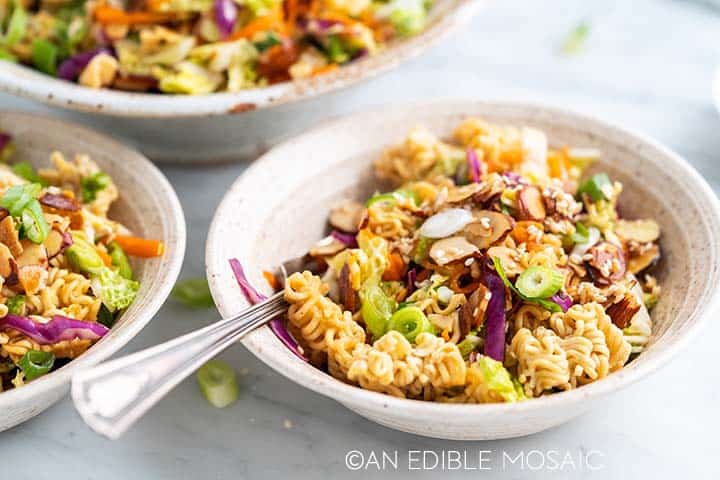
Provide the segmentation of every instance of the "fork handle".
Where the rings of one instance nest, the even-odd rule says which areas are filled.
[[[203,328],[150,348],[81,371],[73,376],[71,394],[76,407],[84,421],[95,431],[112,439],[117,438],[174,387],[198,368],[249,332],[276,317],[287,309],[287,305],[281,292],[231,318],[219,321]]]

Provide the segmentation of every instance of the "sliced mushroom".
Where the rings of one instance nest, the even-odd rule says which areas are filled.
[[[4,279],[9,278],[11,274],[15,271],[17,266],[15,261],[8,247],[0,242],[0,275]]]
[[[504,271],[508,277],[513,277],[522,273],[523,269],[521,265],[515,260],[516,253],[515,250],[501,246],[495,246],[488,249],[487,254],[490,258],[498,258],[500,261]]]
[[[590,248],[588,252],[592,257],[588,262],[591,274],[596,283],[601,284],[609,284],[613,281],[619,280],[623,278],[626,272],[626,263],[624,253],[620,247],[609,242],[601,242]]]
[[[455,188],[450,189],[448,193],[446,201],[449,203],[459,203],[470,198],[474,195],[479,192],[483,189],[483,185],[479,183],[471,183],[466,185]]]
[[[654,264],[660,257],[660,248],[654,244],[652,246],[639,255],[631,257],[628,262],[627,268],[631,273],[636,274],[644,270]]]
[[[335,255],[345,249],[346,245],[331,235],[329,235],[319,241],[309,250],[309,254],[314,257],[322,257]]]
[[[30,265],[19,267],[18,272],[18,279],[20,284],[25,292],[31,295],[36,293],[40,290],[45,287],[48,274],[47,270],[43,267],[38,265]]]
[[[365,207],[360,203],[353,201],[346,201],[341,204],[331,209],[329,217],[329,222],[331,226],[339,230],[350,233],[356,233],[361,222],[365,214]]]
[[[615,233],[620,237],[626,240],[633,240],[642,243],[652,242],[658,239],[660,234],[660,229],[658,224],[653,220],[619,220],[615,228]]]
[[[626,294],[620,302],[611,305],[607,307],[606,312],[613,322],[617,327],[623,329],[630,325],[631,320],[640,310],[641,306],[636,299],[634,294]]]
[[[476,220],[465,227],[464,232],[469,241],[480,249],[488,248],[500,239],[512,229],[513,225],[513,218],[498,212],[487,210],[480,210],[473,213]]]
[[[22,240],[23,248],[23,253],[16,257],[17,263],[20,268],[27,266],[36,265],[41,266],[44,268],[47,266],[48,260],[47,252],[44,245],[36,244],[26,240]]]
[[[0,242],[8,246],[13,256],[16,257],[22,254],[23,248],[19,240],[19,234],[15,226],[14,219],[10,216],[6,216],[0,223]]]
[[[478,252],[478,248],[463,237],[459,236],[454,236],[434,242],[430,250],[429,255],[438,265],[444,265],[453,261],[464,259]]]
[[[538,187],[530,185],[520,190],[517,197],[520,216],[521,220],[529,220],[542,221],[546,216],[546,210],[544,200],[541,192]]]

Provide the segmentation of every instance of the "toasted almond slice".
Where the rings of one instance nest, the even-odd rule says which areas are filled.
[[[359,203],[354,201],[349,200],[331,209],[329,217],[329,223],[335,228],[344,232],[352,233],[356,233],[365,213],[365,207]]]
[[[478,252],[478,248],[463,237],[459,236],[454,236],[434,242],[430,250],[429,255],[438,265],[444,265],[453,261],[464,259]]]
[[[22,254],[23,248],[19,240],[19,234],[15,226],[13,218],[10,216],[6,216],[0,223],[0,242],[8,246],[13,256],[17,257]]]
[[[641,254],[630,258],[627,267],[631,273],[636,274],[648,268],[658,260],[660,256],[660,248],[656,245],[652,245],[651,247]]]
[[[615,233],[620,237],[626,240],[633,240],[642,243],[652,242],[658,239],[660,234],[660,229],[658,224],[653,220],[648,219],[646,220],[619,220],[615,228]]]
[[[520,216],[522,220],[527,220],[542,221],[546,216],[546,210],[542,194],[539,188],[531,185],[523,188],[518,194],[518,203]]]
[[[464,232],[469,241],[480,249],[488,248],[494,244],[512,229],[513,225],[513,218],[498,212],[487,210],[480,210],[473,212],[476,221],[467,225],[464,230]]]

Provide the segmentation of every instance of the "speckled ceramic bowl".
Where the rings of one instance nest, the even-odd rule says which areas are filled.
[[[267,290],[261,271],[302,253],[325,233],[328,206],[343,198],[364,199],[374,188],[371,164],[385,146],[401,141],[411,127],[421,124],[446,137],[462,119],[475,114],[497,122],[535,126],[548,133],[551,144],[596,147],[604,152],[603,160],[597,166],[625,184],[621,205],[625,217],[651,217],[658,220],[662,229],[661,246],[665,256],[656,269],[664,294],[653,312],[654,330],[648,349],[623,370],[582,388],[514,404],[456,405],[399,399],[350,386],[299,360],[283,346],[266,327],[252,333],[243,340],[244,345],[268,365],[299,384],[333,398],[367,418],[393,428],[426,436],[455,439],[492,439],[514,437],[537,432],[569,420],[592,408],[602,397],[648,375],[681,351],[709,313],[717,307],[720,294],[716,287],[720,281],[720,206],[710,187],[682,158],[650,139],[582,115],[544,106],[464,100],[446,101],[351,116],[322,125],[271,150],[235,182],[217,210],[208,239],[206,261],[212,294],[224,318],[247,307],[228,266],[227,258],[239,257],[254,285]]]
[[[386,49],[371,57],[355,62],[326,75],[233,93],[220,93],[194,96],[134,93],[107,89],[95,90],[50,77],[23,66],[0,61],[0,90],[27,97],[59,107],[85,112],[71,114],[73,119],[121,136],[132,142],[153,160],[196,163],[226,161],[255,155],[288,134],[298,132],[297,127],[311,121],[313,111],[322,112],[312,104],[294,106],[296,102],[348,87],[392,69],[404,61],[417,56],[443,38],[465,25],[489,0],[436,0],[426,30],[416,36],[393,42]],[[302,118],[304,123],[298,123],[298,117]],[[282,106],[271,110],[267,107]]]
[[[56,149],[69,156],[79,153],[87,153],[113,178],[120,192],[120,198],[111,208],[110,217],[120,221],[140,236],[162,240],[167,248],[163,257],[139,261],[132,260],[136,278],[142,284],[135,302],[125,311],[111,331],[80,357],[59,369],[20,388],[0,393],[0,431],[18,424],[40,413],[64,396],[68,390],[71,376],[78,369],[99,363],[124,346],[150,321],[169,295],[181,268],[185,249],[185,222],[181,206],[173,189],[161,172],[139,153],[110,138],[66,122],[24,113],[0,112],[0,131],[13,134],[18,156],[36,166],[47,166],[50,153]]]

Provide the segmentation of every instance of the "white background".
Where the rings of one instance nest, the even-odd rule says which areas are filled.
[[[714,318],[685,351],[659,373],[609,398],[601,407],[571,423],[531,437],[497,442],[450,442],[412,436],[372,424],[335,403],[277,375],[238,345],[221,356],[248,374],[241,377],[242,391],[239,401],[225,410],[215,410],[202,399],[193,378],[180,385],[121,440],[112,443],[95,435],[84,426],[68,399],[25,424],[0,435],[0,479],[151,479],[338,478],[363,475],[345,468],[345,455],[352,449],[366,454],[398,451],[398,469],[384,472],[391,478],[423,478],[471,476],[478,478],[532,478],[695,479],[720,477],[718,428],[720,424],[720,393],[717,361],[720,324]],[[711,102],[712,73],[720,48],[720,11],[688,1],[498,1],[476,19],[471,26],[418,59],[385,76],[323,100],[328,116],[369,106],[440,97],[517,98],[548,101],[590,113],[652,135],[686,157],[718,191],[720,184],[720,119]],[[209,222],[221,195],[247,164],[213,167],[162,167],[180,196],[188,222],[189,241],[183,277],[203,276],[204,243]],[[169,300],[158,316],[123,353],[138,350],[208,323],[218,317],[214,311],[190,311]],[[490,471],[407,471],[408,449],[437,451],[459,450],[468,452],[467,468],[478,468],[478,450],[491,450]],[[532,471],[516,464],[503,472],[501,459],[503,450],[512,456],[531,450],[569,452],[575,459],[576,469]],[[582,54],[569,58],[558,55],[558,47],[567,32],[585,18],[591,22],[591,32]],[[36,104],[0,95],[0,107],[46,110]],[[596,449],[592,465],[603,465],[600,471],[581,470],[577,457]],[[377,468],[370,464],[364,475],[377,476]]]

